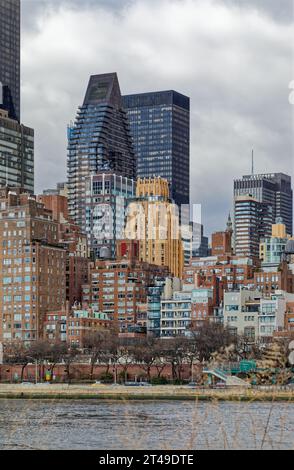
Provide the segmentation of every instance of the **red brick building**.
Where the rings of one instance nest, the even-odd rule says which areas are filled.
[[[222,231],[213,233],[212,236],[211,255],[214,256],[219,256],[232,255],[232,232],[227,230],[228,231]]]
[[[118,256],[118,260],[96,260],[91,266],[89,273],[89,283],[83,286],[83,306],[87,305],[97,311],[103,312],[107,314],[110,320],[114,321],[121,332],[126,331],[130,325],[137,324],[138,305],[146,303],[147,299],[147,292],[146,287],[152,285],[157,277],[164,277],[168,275],[168,271],[166,267],[154,265],[144,262],[138,261],[137,241],[120,241],[117,248]]]
[[[73,345],[79,348],[84,348],[86,345],[86,341],[89,336],[90,335],[98,331],[102,331],[108,329],[112,326],[113,322],[108,318],[107,314],[100,312],[95,312],[92,308],[84,309],[75,308],[70,311],[70,314],[67,319],[67,341],[69,345],[73,346]]]
[[[52,212],[53,219],[59,222],[59,223],[63,223],[69,220],[68,211],[68,202],[67,197],[60,195],[43,195],[37,195],[37,201],[43,203],[46,208]]]
[[[18,188],[6,188],[0,189],[0,215],[1,219],[0,236],[0,341],[6,341],[21,340],[27,342],[39,339],[43,334],[43,328],[46,312],[50,309],[61,309],[65,306],[66,298],[66,250],[58,241],[59,223],[53,219],[51,211],[47,209],[31,195]]]
[[[286,262],[282,262],[278,270],[270,272],[264,271],[258,271],[254,273],[254,284],[255,288],[261,291],[265,294],[272,293],[276,290],[282,290],[289,293],[294,293],[294,275]]]
[[[189,265],[184,267],[183,278],[183,283],[190,283],[195,285],[198,287],[213,287],[215,290],[214,301],[217,306],[223,299],[223,295],[224,291],[238,290],[240,287],[245,285],[250,288],[254,288],[254,274],[256,267],[253,263],[252,259],[248,258],[242,258],[230,255],[222,255],[203,258],[191,258]]]
[[[68,212],[68,202],[67,197],[56,194],[44,195],[37,196],[37,199],[43,203],[48,210],[52,211],[53,219],[59,222],[59,230],[58,234],[59,238],[59,243],[63,245],[67,250],[66,273],[66,298],[71,306],[76,302],[81,302],[82,290],[82,285],[86,283],[88,279],[89,253],[86,235],[81,231],[80,227],[76,225],[69,219]]]
[[[56,342],[62,342],[67,341],[66,331],[67,329],[67,319],[69,314],[68,309],[68,305],[62,309],[56,310],[48,310],[44,316],[43,329],[43,339],[53,343]]]
[[[286,305],[285,324],[285,330],[294,334],[294,302],[287,302]]]

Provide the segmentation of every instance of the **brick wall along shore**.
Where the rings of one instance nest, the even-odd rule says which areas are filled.
[[[2,364],[0,367],[0,382],[12,383],[20,380],[22,366],[17,364]],[[74,363],[70,365],[70,379],[75,382],[80,381],[89,380],[91,368],[90,364]],[[147,375],[143,368],[137,365],[130,365],[127,369],[127,380],[135,380],[146,379]],[[59,382],[67,382],[68,380],[65,364],[57,364],[53,371],[54,381]],[[35,364],[29,364],[24,368],[23,379],[25,381],[35,381],[36,373],[36,368]],[[95,365],[93,373],[93,380],[99,380],[101,374],[107,371],[107,365]],[[45,380],[46,372],[50,367],[46,365],[38,365],[37,369],[38,381]],[[161,373],[160,376],[170,380],[172,379],[172,368],[168,363]],[[191,376],[190,366],[184,364],[182,372],[182,378],[185,380],[189,380]],[[124,376],[124,367],[119,365],[117,367],[117,378],[118,380]],[[155,366],[152,366],[150,370],[151,377],[154,378],[158,376],[158,372]],[[110,366],[108,370],[114,375],[114,367]],[[193,369],[195,374],[197,373],[197,367],[194,365]],[[18,378],[16,380],[16,373]]]

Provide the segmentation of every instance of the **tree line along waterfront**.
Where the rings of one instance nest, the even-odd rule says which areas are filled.
[[[192,383],[196,386],[217,386],[226,385],[226,377],[236,377],[242,380],[244,385],[271,385],[290,386],[294,380],[294,369],[290,359],[289,339],[277,338],[269,343],[251,343],[247,337],[232,335],[229,329],[220,324],[213,324],[209,322],[204,322],[191,330],[189,337],[178,337],[165,340],[151,337],[139,338],[122,338],[113,330],[89,333],[85,339],[85,347],[81,350],[74,345],[70,346],[64,342],[50,342],[46,340],[39,340],[27,345],[20,341],[6,342],[3,346],[3,363],[0,367],[0,379],[2,383],[44,382],[59,383],[90,383],[98,380],[103,383],[124,383],[134,381],[156,385]]]

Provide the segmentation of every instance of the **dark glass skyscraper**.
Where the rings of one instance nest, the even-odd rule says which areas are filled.
[[[270,237],[273,217],[273,209],[270,204],[264,203],[251,196],[244,195],[234,197],[234,239],[235,253],[237,256],[252,257],[258,260],[259,256],[259,246],[262,239]]]
[[[170,184],[170,193],[173,200],[178,204],[189,204],[189,195],[190,159],[189,154],[190,108],[189,98],[175,91],[163,91],[123,96],[123,105],[128,114],[135,151],[137,158],[137,177],[149,177],[160,176],[167,179]]]
[[[0,106],[8,111],[10,118],[20,120],[20,0],[0,0],[0,86],[2,83],[2,93],[0,89]]]
[[[32,193],[34,192],[34,130],[21,124],[16,120],[8,118],[8,111],[0,109],[0,186],[21,187]]]
[[[260,202],[269,204],[272,208],[272,223],[274,224],[277,218],[281,218],[286,226],[287,234],[292,235],[293,231],[293,195],[290,176],[282,173],[271,173],[269,174],[255,174],[243,176],[242,179],[236,179],[234,182],[234,197],[238,196],[251,195]]]
[[[0,0],[0,116],[0,186],[21,187],[31,192],[34,192],[34,130],[20,123],[20,0]]]
[[[86,225],[85,208],[86,189],[85,182],[87,177],[102,172],[110,172],[130,178],[136,178],[136,162],[130,132],[127,114],[122,108],[120,88],[116,73],[91,76],[86,93],[83,105],[79,107],[74,125],[68,129],[68,186],[69,212],[72,219],[84,229]]]

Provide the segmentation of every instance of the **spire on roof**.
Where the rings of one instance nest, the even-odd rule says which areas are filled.
[[[231,218],[230,211],[228,217],[228,218],[226,226],[227,227],[226,230],[229,231],[233,231],[233,226]]]

